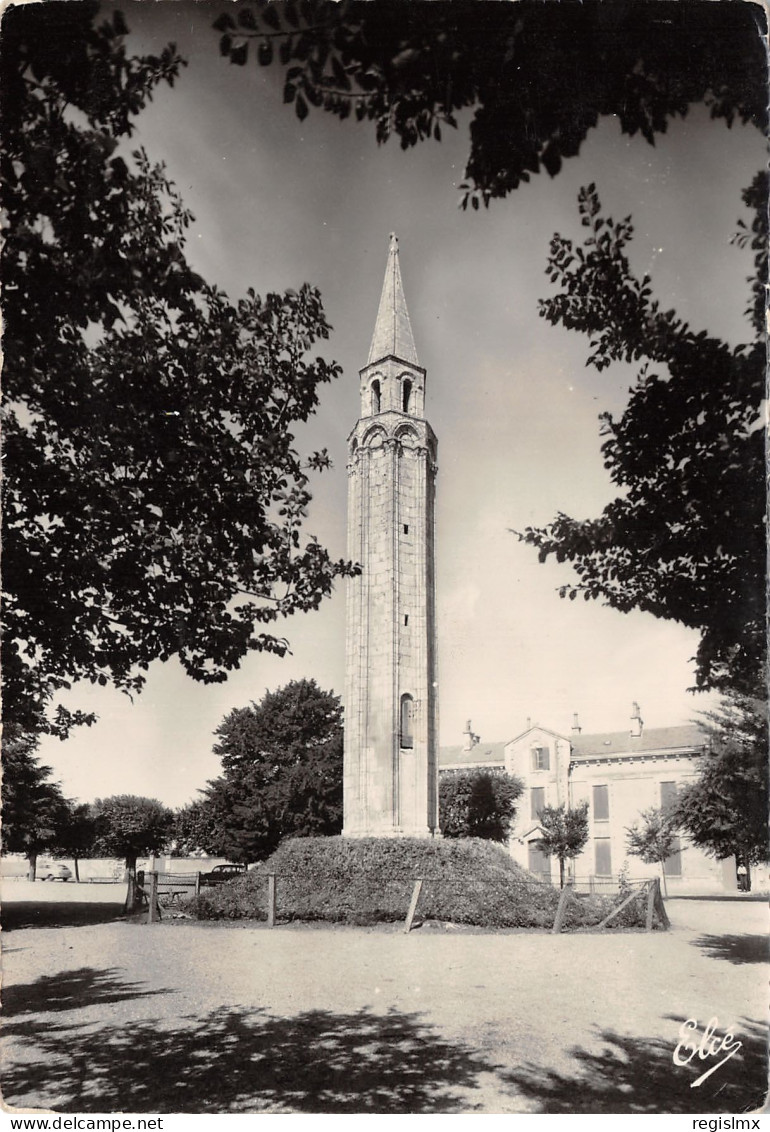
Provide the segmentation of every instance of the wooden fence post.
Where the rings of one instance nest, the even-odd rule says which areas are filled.
[[[412,925],[415,915],[423,881],[422,879],[418,879],[415,883],[403,931],[407,934],[411,931]]]
[[[148,923],[158,922],[161,918],[160,908],[158,902],[158,873],[152,870],[149,875],[150,879]]]
[[[269,929],[275,927],[276,911],[276,874],[270,873],[268,877],[267,912],[267,925]]]
[[[654,904],[665,930],[670,927],[670,921],[667,914],[661,892],[660,883],[656,878],[655,883],[655,889]]]
[[[552,929],[552,934],[556,934],[560,933],[566,912],[566,906],[567,900],[570,894],[570,884],[568,882],[561,891],[554,922]]]
[[[645,930],[648,932],[652,931],[653,925],[653,915],[655,904],[655,888],[658,880],[654,880],[648,884],[646,915]]]
[[[196,897],[200,895],[201,877],[201,873],[199,870],[196,874],[195,887],[195,895]]]

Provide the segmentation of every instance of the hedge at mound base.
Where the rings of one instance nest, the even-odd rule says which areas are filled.
[[[416,879],[424,879],[417,911],[417,921],[434,920],[491,928],[552,928],[560,892],[519,867],[500,845],[479,839],[443,840],[331,837],[286,839],[272,856],[245,875],[218,888],[205,890],[186,905],[201,920],[230,919],[266,920],[268,874],[276,875],[277,915],[281,921],[322,921],[362,925],[405,920]],[[563,926],[567,930],[595,926],[619,903],[619,897],[570,897]],[[611,923],[610,927],[644,927],[646,899],[641,896]]]

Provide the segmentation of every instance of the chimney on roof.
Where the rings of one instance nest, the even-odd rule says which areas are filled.
[[[643,722],[640,712],[640,709],[638,704],[635,700],[632,706],[631,726],[630,733],[632,738],[637,738],[642,736]]]
[[[466,723],[466,727],[464,733],[466,740],[463,750],[467,752],[480,742],[480,736],[473,733],[471,720],[469,719]]]
[[[576,733],[579,734],[582,730],[579,724],[578,717],[578,713],[573,713],[573,721],[571,730]]]

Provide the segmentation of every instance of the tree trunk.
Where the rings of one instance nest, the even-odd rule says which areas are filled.
[[[747,853],[745,860],[746,875],[745,888],[746,893],[751,891],[751,870],[750,859]]]
[[[77,856],[73,858],[74,872],[76,883],[80,884],[79,867],[79,861]]]
[[[125,905],[125,910],[128,914],[133,913],[136,909],[140,899],[136,881],[136,856],[126,858],[127,890]]]
[[[38,857],[37,851],[29,851],[27,855],[28,865],[28,871],[27,880],[34,882],[36,879],[37,857]]]
[[[560,873],[560,888],[563,889],[564,887],[564,868],[565,864],[564,859],[560,857],[559,859]]]
[[[665,871],[665,864],[662,859],[660,863],[664,897],[668,897],[666,876]]]

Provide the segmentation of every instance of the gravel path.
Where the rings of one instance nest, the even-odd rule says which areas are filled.
[[[669,901],[672,932],[555,936],[530,933],[481,934],[427,927],[405,936],[399,929],[267,928],[170,922],[149,926],[126,923],[15,930],[5,935],[3,1093],[7,1104],[69,1112],[328,1112],[355,1113],[674,1112],[733,1113],[757,1108],[765,1088],[765,1034],[767,912],[763,903]],[[720,1057],[679,1068],[671,1061],[681,1022],[694,1017],[701,1028],[716,1015],[720,1032],[732,1025],[743,1048],[696,1089],[689,1085]]]

